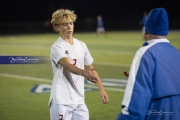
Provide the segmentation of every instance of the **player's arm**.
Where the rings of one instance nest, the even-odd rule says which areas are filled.
[[[83,76],[88,80],[94,83],[96,83],[98,81],[97,77],[92,74],[92,71],[96,71],[96,69],[94,68],[84,70],[79,68],[76,66],[70,63],[69,59],[66,57],[61,58],[58,62],[59,64],[63,66],[66,70],[74,74]]]
[[[95,70],[91,72],[93,73],[92,74],[96,77],[98,81],[97,80],[96,84],[100,90],[100,95],[102,99],[103,104],[109,103],[108,102],[108,96],[103,86],[99,76],[96,70]],[[94,68],[93,65],[88,65],[90,66],[85,66],[86,69],[90,69]]]

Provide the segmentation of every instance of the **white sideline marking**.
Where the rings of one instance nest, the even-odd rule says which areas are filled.
[[[24,76],[16,75],[10,74],[0,73],[0,76],[8,77],[22,79],[34,81],[38,81],[45,82],[52,83],[52,81],[47,79],[39,78],[32,77]]]
[[[26,76],[14,75],[12,74],[0,73],[0,76],[8,77],[21,79],[35,81],[39,81],[43,82],[52,83],[52,80],[42,78],[38,78]],[[113,88],[103,87],[107,90],[109,90],[123,92],[126,90],[118,88]],[[99,88],[97,86],[93,85],[91,85],[85,84],[85,87],[94,88]]]
[[[100,50],[94,49],[90,51],[95,52],[95,54],[101,53],[112,54],[116,55],[119,54],[128,54],[126,55],[131,54],[135,54],[135,52],[133,51],[122,51],[108,50]]]
[[[112,63],[98,62],[93,62],[93,64],[100,65],[110,66],[114,66],[118,67],[116,66],[121,67],[130,67],[130,65],[128,64],[118,64]]]
[[[110,88],[104,87],[104,89],[114,91],[124,92],[125,90],[124,89],[116,88]],[[93,88],[97,88],[97,86],[85,84],[85,87]]]

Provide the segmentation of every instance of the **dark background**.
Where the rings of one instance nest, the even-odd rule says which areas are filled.
[[[81,31],[91,31],[95,30],[96,26],[96,16],[100,13],[103,17],[105,24],[106,30],[129,30],[140,29],[141,27],[139,24],[143,16],[143,12],[145,11],[149,12],[152,9],[156,7],[162,7],[166,9],[168,14],[169,18],[170,29],[180,29],[180,6],[178,0],[0,0],[0,33],[15,33],[24,31],[24,27],[29,26],[27,32],[34,32],[35,29],[38,32],[44,32],[45,28],[44,23],[49,19],[51,19],[51,16],[54,11],[59,8],[65,8],[74,10],[78,17],[76,23],[76,30]],[[88,20],[90,21],[90,25],[88,27]],[[38,31],[39,27],[42,29]],[[20,27],[24,26],[21,30]],[[19,31],[18,29],[17,25],[19,27]]]

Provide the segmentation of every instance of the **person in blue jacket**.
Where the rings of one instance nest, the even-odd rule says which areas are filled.
[[[168,16],[166,10],[163,8],[154,8],[149,12],[145,25],[145,35],[144,33],[145,42],[142,47],[138,49],[135,55],[131,65],[128,81],[123,99],[121,106],[122,106],[122,112],[118,115],[117,120],[180,120],[180,52],[174,46],[170,44],[169,40],[167,38],[169,26],[168,25]]]

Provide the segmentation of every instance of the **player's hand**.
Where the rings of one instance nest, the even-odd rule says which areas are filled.
[[[97,70],[96,68],[89,68],[91,69],[86,69],[83,74],[84,77],[89,81],[94,82],[92,83],[97,83],[98,81],[98,80],[94,75],[93,77],[92,71]]]
[[[102,97],[102,102],[103,104],[107,104],[109,100],[107,93],[105,91],[101,91],[100,93],[101,99]]]

